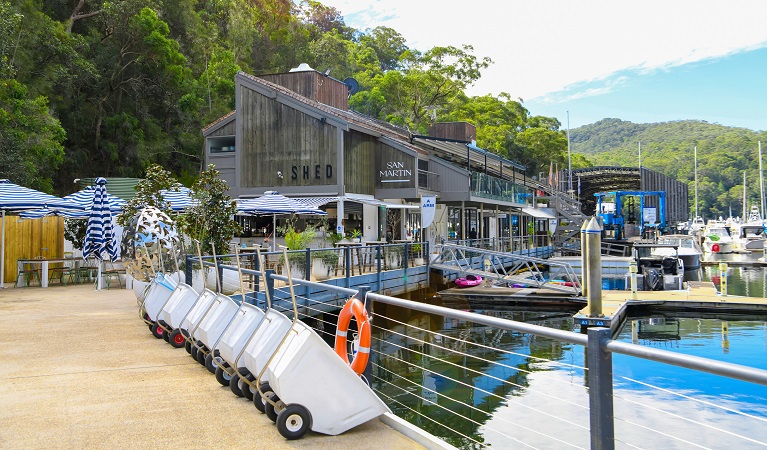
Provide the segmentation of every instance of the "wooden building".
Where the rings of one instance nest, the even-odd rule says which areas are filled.
[[[469,229],[486,230],[479,236],[498,237],[511,232],[511,215],[525,215],[521,210],[530,206],[530,190],[524,186],[524,167],[476,147],[473,142],[477,130],[468,123],[436,124],[430,129],[430,136],[417,136],[402,128],[348,110],[348,87],[342,82],[312,69],[258,77],[241,72],[235,76],[236,110],[204,128],[206,164],[214,164],[231,188],[230,196],[248,198],[262,195],[267,191],[277,191],[285,196],[324,199],[331,203],[329,213],[340,219],[337,225],[359,227],[367,240],[381,237],[382,228],[377,211],[382,205],[401,214],[401,232],[420,228],[419,206],[421,196],[437,196],[436,234],[446,238],[467,238]]]

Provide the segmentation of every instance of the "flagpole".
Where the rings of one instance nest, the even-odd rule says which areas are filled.
[[[694,219],[698,217],[698,184],[697,161],[697,145],[694,148],[694,187],[695,215]]]
[[[760,218],[764,218],[765,210],[764,186],[763,171],[762,160],[762,156],[761,141],[758,141],[759,165],[760,194],[760,208],[761,206],[760,214]]]

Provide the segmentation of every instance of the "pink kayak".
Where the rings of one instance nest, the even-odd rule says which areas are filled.
[[[467,275],[466,277],[458,278],[455,281],[456,286],[460,288],[471,287],[480,285],[482,282],[482,277],[473,275]]]

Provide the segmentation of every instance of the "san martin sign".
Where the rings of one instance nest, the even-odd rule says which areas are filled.
[[[405,163],[400,161],[387,161],[384,169],[379,170],[379,175],[381,183],[391,183],[410,182],[412,179],[412,169],[406,168]]]

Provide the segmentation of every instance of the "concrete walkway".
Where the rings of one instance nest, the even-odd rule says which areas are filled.
[[[95,291],[92,284],[46,288],[15,288],[0,290],[0,444],[2,449],[56,448],[121,448],[265,448],[269,449],[312,448],[397,449],[423,448],[378,420],[373,420],[339,436],[330,437],[311,432],[298,441],[286,441],[267,417],[259,413],[249,401],[236,397],[182,349],[174,349],[165,342],[154,338],[138,316],[133,291],[121,289]]]

